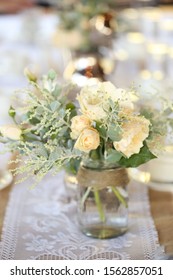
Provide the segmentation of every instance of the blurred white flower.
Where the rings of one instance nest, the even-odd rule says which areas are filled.
[[[22,132],[20,128],[16,125],[14,124],[10,124],[12,125],[4,125],[0,126],[0,132],[3,136],[13,140],[20,140],[20,139]]]

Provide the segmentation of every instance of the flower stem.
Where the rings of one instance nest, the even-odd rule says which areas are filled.
[[[120,202],[127,208],[128,206],[126,201],[122,195],[120,193],[116,187],[113,187],[111,188],[113,192]]]
[[[94,194],[95,200],[98,210],[100,218],[100,219],[103,223],[105,220],[105,215],[103,210],[102,203],[100,199],[99,191],[98,190],[94,190]]]
[[[82,210],[85,202],[85,201],[87,198],[92,188],[90,187],[88,187],[82,198],[81,202]]]

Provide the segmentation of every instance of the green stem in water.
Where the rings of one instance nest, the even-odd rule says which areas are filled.
[[[128,206],[126,201],[122,195],[120,193],[116,187],[111,187],[112,190],[115,195],[122,204],[127,208]]]
[[[100,199],[99,191],[98,190],[94,190],[94,194],[95,200],[98,210],[100,218],[100,219],[103,223],[105,220],[105,215],[103,210],[102,203]]]
[[[82,198],[81,202],[82,210],[84,205],[84,204],[92,188],[93,187],[88,187]]]

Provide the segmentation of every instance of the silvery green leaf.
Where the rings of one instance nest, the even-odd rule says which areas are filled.
[[[66,112],[62,107],[58,112],[58,116],[62,118],[64,118],[66,114]]]
[[[36,109],[36,113],[40,115],[44,113],[44,110],[42,106],[38,106]]]
[[[69,127],[66,126],[62,127],[62,128],[59,133],[58,135],[61,136],[63,136],[66,132],[68,128]]]
[[[68,139],[67,144],[68,148],[72,149],[74,145],[74,144],[72,139]]]
[[[36,143],[35,150],[35,152],[40,156],[42,156],[46,158],[48,158],[48,154],[47,150],[44,145],[43,143],[34,142]]]
[[[60,159],[62,154],[61,155],[62,152],[60,148],[58,147],[57,147],[50,153],[49,158],[49,160],[52,161],[56,161]]]
[[[59,108],[61,104],[60,103],[59,101],[53,101],[50,105],[51,110],[54,112]]]
[[[119,161],[121,159],[122,155],[121,153],[113,149],[111,149],[108,151],[108,155],[107,158],[106,158],[109,163],[115,163]]]
[[[97,122],[96,123],[96,128],[98,131],[101,137],[104,138],[106,137],[106,129],[105,128],[101,123]]]
[[[121,140],[121,129],[118,125],[114,124],[110,124],[110,126],[109,126],[107,134],[109,138],[113,141],[117,141]]]
[[[60,94],[62,90],[62,88],[58,85],[56,85],[54,91],[53,89],[52,94],[54,97],[58,97]]]

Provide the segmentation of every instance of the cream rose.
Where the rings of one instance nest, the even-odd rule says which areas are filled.
[[[78,115],[78,116],[73,117],[71,121],[71,129],[72,131],[70,135],[71,135],[72,139],[77,139],[82,131],[84,129],[91,126],[91,120],[86,116],[82,115]]]
[[[121,88],[117,88],[113,86],[110,82],[105,82],[108,83],[107,88],[108,89],[109,87],[109,98],[111,98],[114,102],[118,102],[120,107],[120,110],[123,112],[127,113],[133,111],[134,107],[133,103],[131,99],[131,94],[125,90]]]
[[[20,140],[21,135],[22,131],[21,130],[18,126],[14,125],[2,125],[4,126],[0,126],[0,133],[5,137],[9,138],[13,140]]]
[[[74,147],[79,150],[87,153],[91,151],[92,150],[97,149],[100,143],[100,139],[99,134],[97,130],[93,128],[87,128],[83,130],[77,140]]]
[[[148,137],[149,133],[149,128],[150,122],[146,118],[138,116],[134,116],[134,117],[129,118],[129,120],[122,125],[122,131],[123,129],[122,136],[122,140],[113,142],[114,147],[116,150],[121,152],[129,158],[131,155],[139,153],[140,149],[143,145],[143,141]]]
[[[87,116],[92,120],[100,120],[105,119],[107,115],[105,111],[106,107],[108,110],[108,94],[103,84],[106,84],[106,82],[104,83],[99,82],[92,78],[90,80],[89,78],[87,85],[83,87],[80,93],[77,97],[80,107],[82,113]]]
[[[107,112],[106,112],[109,108],[109,104],[108,99],[112,99],[115,102],[119,102],[120,108],[120,109],[125,110],[133,110],[133,104],[131,100],[130,101],[130,96],[125,90],[118,88],[117,88],[110,82],[99,82],[95,83],[93,79],[89,79],[89,80],[88,84],[84,87],[82,89],[80,93],[77,97],[80,106],[81,112],[85,115],[87,115],[90,119],[95,120],[101,121],[107,117]]]

